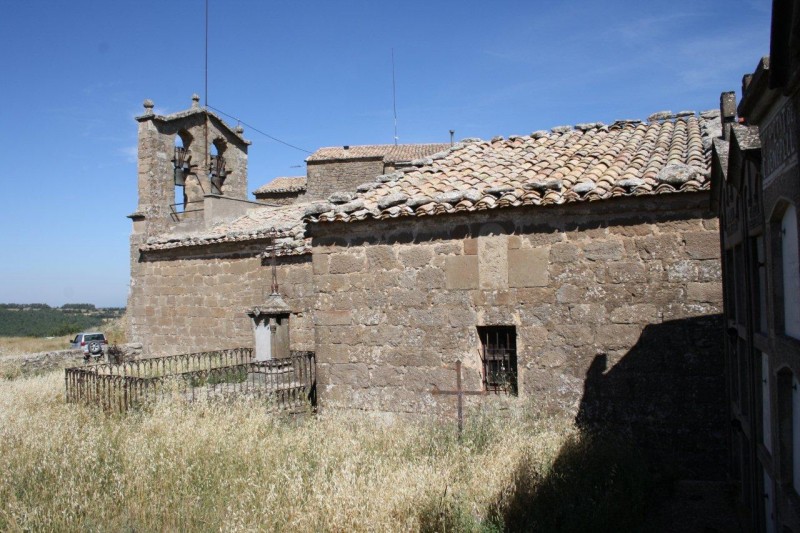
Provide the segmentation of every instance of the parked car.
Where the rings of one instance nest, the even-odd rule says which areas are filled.
[[[91,357],[97,359],[101,358],[104,354],[104,350],[108,343],[104,334],[100,332],[83,332],[77,334],[75,338],[71,341],[71,348],[79,349],[83,349],[84,359],[88,360]]]

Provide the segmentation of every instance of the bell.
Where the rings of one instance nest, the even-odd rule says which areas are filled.
[[[174,168],[174,182],[175,186],[185,186],[185,173],[183,168]]]
[[[224,183],[224,178],[218,175],[212,174],[211,178],[212,190],[212,194],[216,194],[220,195],[223,193],[221,192],[223,181]]]

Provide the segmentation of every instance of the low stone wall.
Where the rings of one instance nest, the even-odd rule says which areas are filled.
[[[2,360],[6,366],[17,366],[21,375],[27,375],[45,372],[68,366],[75,366],[84,364],[84,355],[82,349],[69,349],[65,350],[50,351],[7,357]],[[117,345],[122,351],[123,360],[131,360],[141,358],[142,354],[142,343],[129,343]]]

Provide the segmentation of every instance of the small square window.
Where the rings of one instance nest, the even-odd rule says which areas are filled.
[[[516,332],[514,326],[487,326],[478,328],[481,345],[481,353],[483,368],[483,378],[485,391],[517,395],[518,389],[517,374]]]

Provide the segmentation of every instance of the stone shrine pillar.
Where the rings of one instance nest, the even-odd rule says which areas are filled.
[[[247,311],[253,322],[255,342],[255,361],[265,361],[271,359],[289,357],[289,321],[290,309],[279,294],[271,294],[263,305],[257,306]]]
[[[290,354],[289,345],[289,317],[291,310],[279,293],[275,260],[277,231],[272,227],[269,234],[271,243],[270,248],[271,275],[272,279],[271,288],[271,293],[264,304],[252,308],[246,312],[253,320],[255,343],[255,360],[262,361],[278,358],[288,358]]]

